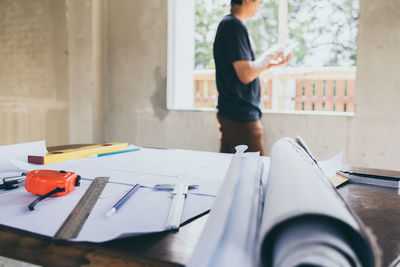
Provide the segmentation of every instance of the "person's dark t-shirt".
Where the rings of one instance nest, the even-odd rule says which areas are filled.
[[[218,99],[218,114],[223,117],[236,121],[245,122],[255,121],[261,119],[260,100],[260,83],[258,78],[247,84],[243,84],[238,77],[233,66],[233,62],[240,60],[245,60],[254,61],[254,53],[250,41],[246,27],[239,19],[230,14],[223,18],[218,27],[214,43],[213,50],[216,69],[216,79],[217,89],[219,94]]]

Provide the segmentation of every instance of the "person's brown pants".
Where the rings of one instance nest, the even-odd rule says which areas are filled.
[[[262,125],[260,121],[246,122],[239,122],[230,120],[223,117],[217,114],[217,118],[219,123],[219,129],[221,134],[220,139],[221,143],[220,148],[220,152],[225,153],[236,153],[235,146],[243,144],[248,146],[247,152],[255,152],[260,151],[260,155],[264,155],[263,130]]]

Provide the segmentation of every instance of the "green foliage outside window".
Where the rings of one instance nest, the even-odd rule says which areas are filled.
[[[356,62],[358,11],[359,11],[358,0],[288,0],[287,37],[287,46],[295,45],[290,66],[320,67],[325,66],[355,66]],[[196,11],[195,21],[196,25],[195,36],[195,69],[214,69],[212,46],[218,24],[224,15],[229,14],[230,6],[230,0],[196,0]],[[257,56],[274,44],[278,42],[278,0],[263,0],[261,8],[255,17],[246,21],[246,25],[253,40]]]

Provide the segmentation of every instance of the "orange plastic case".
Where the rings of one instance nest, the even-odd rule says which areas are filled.
[[[25,183],[25,189],[29,192],[33,194],[42,196],[57,188],[65,188],[65,191],[56,193],[51,196],[60,196],[65,195],[73,191],[75,187],[80,185],[80,176],[73,172],[60,171],[52,170],[35,170],[27,173]]]

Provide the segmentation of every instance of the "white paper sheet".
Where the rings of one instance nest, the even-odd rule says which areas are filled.
[[[197,184],[199,187],[189,192],[216,196],[222,182],[230,161],[232,154],[227,154],[185,150],[165,150],[140,148],[142,150],[133,152],[102,157],[89,157],[44,165],[38,165],[16,160],[11,160],[17,169],[29,171],[39,169],[66,170],[75,172],[83,177],[92,179],[98,176],[110,176],[110,181],[133,184],[139,183],[146,186],[152,187],[157,184],[163,184],[168,183],[172,184],[181,183]],[[156,171],[153,171],[153,166],[157,166]],[[178,166],[182,163],[182,169]],[[136,167],[138,166],[147,166],[145,167]]]
[[[130,236],[147,233],[164,231],[170,205],[172,201],[172,196],[169,192],[163,191],[157,191],[147,188],[140,188],[118,211],[113,217],[107,217],[106,212],[132,187],[125,185],[108,183],[83,227],[79,235],[74,241],[81,241],[102,242],[114,239],[123,236]],[[8,194],[0,194],[0,207],[5,207],[0,214],[0,224],[13,227],[48,236],[53,236],[72,210],[82,196],[89,185],[91,181],[83,180],[81,185],[69,194],[61,197],[52,197],[39,202],[36,206],[34,211],[28,210],[28,205],[38,197],[26,192],[24,188],[8,191]],[[183,222],[210,209],[215,197],[206,196],[188,195],[185,203],[182,220]]]
[[[331,158],[327,160],[322,161],[318,161],[318,164],[328,177],[331,177],[335,175],[337,171],[341,169],[343,165],[344,151],[340,151],[338,154]]]
[[[9,172],[14,172],[19,170],[10,162],[10,159],[14,159],[19,160],[23,162],[27,162],[27,155],[42,155],[48,152],[47,151],[45,141],[36,141],[38,142],[33,142],[17,144],[12,145],[0,146],[0,173]]]
[[[138,151],[101,157],[89,157],[44,165],[39,165],[27,163],[26,156],[14,158],[10,169],[28,171],[40,169],[63,170],[75,172],[83,177],[82,184],[66,196],[48,198],[38,203],[34,211],[29,211],[27,207],[37,197],[26,191],[23,187],[13,190],[0,192],[0,206],[4,212],[0,213],[0,224],[25,230],[48,236],[53,236],[68,216],[87,188],[91,179],[100,176],[109,176],[110,180],[83,227],[79,235],[74,241],[81,241],[102,242],[121,237],[154,232],[164,231],[172,198],[171,192],[151,189],[154,185],[168,183],[172,184],[181,183],[198,184],[198,188],[190,190],[185,201],[182,222],[194,217],[210,209],[221,184],[231,159],[232,155],[228,154],[181,150],[162,150],[142,148]],[[142,186],[113,217],[106,217],[107,212],[135,183],[140,183]],[[39,149],[29,154],[36,154],[44,152]]]
[[[186,174],[194,174],[203,168],[207,168],[207,162],[201,161],[196,161],[187,156],[187,153],[180,153],[180,150],[166,150],[146,149],[142,149],[141,153],[133,153],[128,157],[121,159],[116,163],[110,166],[109,169],[119,170],[136,173],[148,174],[171,177],[177,177]]]

